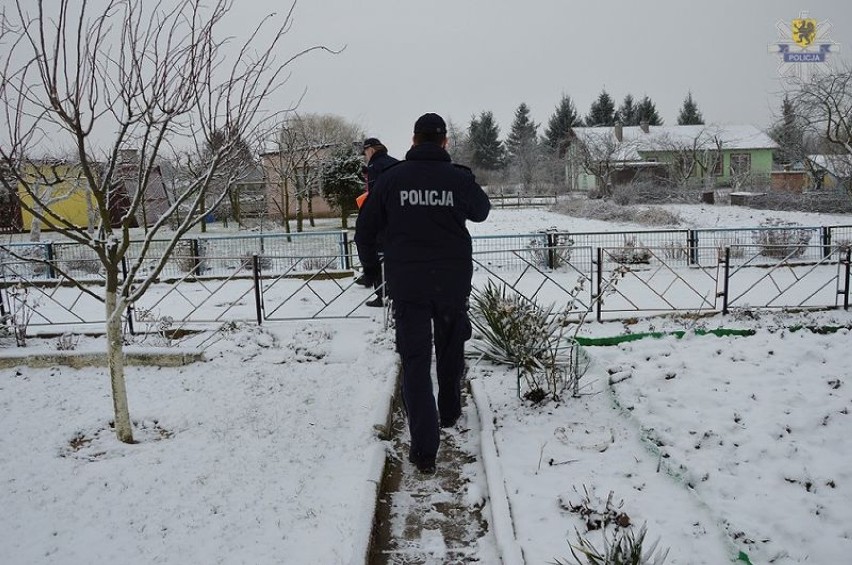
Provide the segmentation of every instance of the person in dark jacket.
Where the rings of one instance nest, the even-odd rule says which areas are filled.
[[[358,198],[358,208],[362,207],[376,181],[384,170],[398,162],[396,158],[389,155],[387,149],[379,139],[370,137],[364,140],[362,148],[367,163],[364,169],[364,175],[366,183],[366,191]],[[383,298],[384,294],[381,270],[369,270],[365,268],[364,273],[355,280],[356,284],[367,287],[374,287],[376,296],[371,300],[366,302],[365,306],[380,307],[384,305]],[[356,249],[358,245],[357,240],[358,225],[356,221]]]
[[[464,370],[464,344],[472,335],[467,311],[473,270],[471,238],[465,221],[483,222],[490,212],[490,201],[469,168],[452,163],[447,150],[446,124],[438,114],[426,113],[415,122],[412,146],[405,160],[383,172],[361,210],[356,233],[360,259],[365,268],[375,269],[379,264],[377,241],[379,234],[384,233],[384,258],[385,274],[393,301],[397,347],[402,359],[402,390],[411,436],[409,459],[422,472],[433,472],[439,444],[439,427],[453,427],[461,414],[461,382]],[[438,387],[437,408],[432,387],[431,368],[433,339]]]

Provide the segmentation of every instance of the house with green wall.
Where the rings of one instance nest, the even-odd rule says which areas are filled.
[[[778,146],[767,134],[750,125],[630,126],[617,125],[609,127],[573,128],[573,141],[569,150],[569,175],[573,189],[589,190],[644,180],[666,181],[682,185],[713,187],[769,186],[774,151]]]

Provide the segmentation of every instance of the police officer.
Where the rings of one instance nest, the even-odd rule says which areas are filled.
[[[375,269],[378,265],[376,237],[384,231],[385,274],[393,301],[397,346],[403,363],[402,391],[411,433],[410,461],[423,473],[433,473],[439,444],[439,427],[452,427],[461,414],[461,379],[464,369],[464,342],[472,336],[467,307],[473,270],[471,240],[465,221],[483,222],[490,212],[490,201],[468,168],[452,163],[447,150],[446,124],[438,114],[426,113],[415,122],[412,146],[403,161],[385,170],[372,190],[359,215],[356,233],[360,259],[365,268]],[[437,410],[430,373],[433,336],[438,386]]]
[[[366,160],[366,171],[367,191],[369,192],[374,186],[377,179],[384,170],[397,163],[397,159],[389,155],[386,147],[379,139],[370,137],[364,140],[363,145],[363,154]]]
[[[398,162],[396,158],[389,155],[387,149],[378,138],[370,137],[363,141],[362,150],[366,163],[364,170],[364,175],[366,182],[366,190],[357,200],[359,209],[362,207],[380,174],[386,169]],[[372,307],[383,307],[383,290],[380,270],[369,270],[365,268],[364,273],[353,282],[359,285],[367,287],[372,286],[375,290],[376,295],[374,299],[367,301],[364,305]],[[356,221],[356,248],[358,239],[357,234],[359,225]]]

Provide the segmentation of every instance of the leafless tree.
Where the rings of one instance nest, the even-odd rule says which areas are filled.
[[[283,15],[266,17],[240,41],[234,38],[226,20],[234,5],[231,0],[178,0],[166,3],[137,0],[102,0],[95,9],[87,0],[16,0],[8,2],[0,35],[0,111],[5,119],[0,125],[0,162],[14,172],[8,190],[27,195],[19,200],[23,209],[63,236],[93,250],[101,263],[105,279],[103,286],[95,290],[78,283],[81,290],[102,301],[105,307],[108,359],[118,439],[131,444],[133,437],[125,387],[121,316],[128,305],[140,298],[157,278],[181,237],[201,220],[205,210],[214,208],[228,194],[226,189],[235,178],[221,166],[232,158],[240,139],[251,140],[260,137],[258,121],[264,99],[286,81],[286,66],[299,56],[324,47],[311,47],[277,61],[283,38],[292,25],[293,4]],[[99,214],[94,235],[52,210],[23,171],[38,165],[30,158],[40,149],[63,144],[73,152],[75,164]],[[178,187],[162,212],[141,225],[142,239],[133,256],[127,254],[134,236],[130,233],[145,206],[160,153],[186,145],[195,160],[192,175]],[[122,176],[122,152],[133,149],[132,183]],[[230,132],[213,150],[206,151],[216,131]],[[155,238],[168,240],[165,249],[151,250]],[[127,275],[122,277],[122,263],[127,262]]]
[[[820,133],[823,138],[835,146],[838,153],[852,154],[852,68],[845,67],[826,74],[814,74],[807,80],[798,81],[791,97],[799,114],[808,128]]]
[[[804,123],[805,136],[815,137],[824,142],[828,153],[838,155],[852,155],[852,68],[847,65],[827,73],[813,74],[808,79],[797,82],[790,97],[794,104],[798,116]],[[852,192],[852,181],[847,181],[847,190]],[[819,171],[812,170],[816,177]]]
[[[624,162],[626,153],[630,148],[630,142],[619,142],[610,128],[584,128],[584,133],[581,138],[576,139],[571,143],[569,152],[573,170],[584,170],[589,174],[595,177],[599,194],[605,198],[612,196],[612,179],[620,164]]]
[[[309,222],[313,225],[312,204],[313,198],[319,195],[323,161],[341,147],[349,146],[363,137],[363,132],[360,127],[339,116],[328,114],[300,114],[295,112],[274,132],[271,150],[265,154],[265,162],[278,189],[271,194],[272,204],[280,215],[286,231],[290,233],[291,194],[295,201],[296,232],[303,231],[304,217],[307,210]]]
[[[654,149],[661,150],[667,161],[669,178],[675,185],[683,187],[700,178],[707,188],[713,187],[713,175],[721,163],[723,144],[718,127],[708,126],[700,129],[696,135],[689,137],[678,137],[667,135],[660,137],[654,141]]]

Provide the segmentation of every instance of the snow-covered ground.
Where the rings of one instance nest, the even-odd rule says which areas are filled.
[[[49,563],[360,563],[371,521],[376,482],[386,444],[377,438],[375,427],[384,421],[397,365],[392,341],[378,312],[370,319],[237,326],[218,335],[190,337],[181,347],[205,346],[206,361],[177,368],[128,367],[129,402],[139,444],[120,445],[109,430],[112,408],[105,369],[32,368],[21,363],[0,373],[0,562],[19,565]],[[852,383],[847,356],[852,315],[842,310],[817,313],[728,315],[701,319],[670,317],[587,325],[584,336],[611,336],[631,332],[728,328],[756,330],[751,337],[698,336],[651,338],[610,347],[587,347],[590,362],[578,397],[534,406],[517,398],[514,371],[480,362],[470,370],[479,418],[485,423],[483,464],[489,479],[487,514],[499,531],[498,544],[508,561],[520,554],[526,563],[571,562],[569,543],[576,543],[576,530],[585,533],[583,509],[607,516],[607,501],[670,551],[667,563],[717,565],[748,557],[752,563],[845,563],[852,552],[852,436],[846,432],[852,408]],[[729,207],[677,206],[688,227],[751,227],[770,217],[811,225],[852,224],[852,218],[756,211]],[[595,232],[613,226],[537,210],[495,210],[487,222],[471,226],[474,234],[527,233],[552,226]],[[57,349],[54,340],[33,340],[32,351]],[[82,338],[78,351],[103,347],[97,339]],[[832,333],[816,333],[798,326],[841,327]],[[471,402],[467,423],[479,426]],[[437,548],[433,563],[444,561]],[[600,546],[599,532],[588,534]]]

